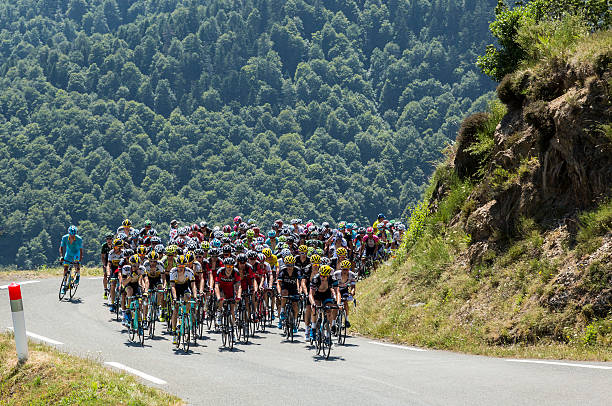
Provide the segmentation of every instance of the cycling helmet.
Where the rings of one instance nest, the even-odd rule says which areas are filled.
[[[108,233],[105,235],[105,239],[112,239],[114,238],[114,234],[111,232],[112,233]]]
[[[150,219],[149,221],[148,219],[144,221],[144,227],[152,227],[152,223]]]
[[[161,259],[161,257],[159,253],[157,251],[153,250],[148,253],[147,257],[149,261],[157,261]]]
[[[287,241],[287,237],[283,235],[282,235],[278,237],[278,242],[279,242],[283,243]]]
[[[324,254],[324,252],[322,248],[317,248],[315,252],[322,257]]]
[[[366,230],[367,233],[370,234],[374,232],[372,231],[374,231],[372,227],[368,227]]]
[[[232,252],[232,247],[230,245],[227,245],[223,246],[222,250],[223,254],[231,254]]]
[[[138,265],[140,262],[140,257],[137,255],[133,255],[129,257],[129,264],[132,265]]]
[[[377,217],[377,219],[384,219],[386,218],[384,214],[383,213],[379,213]]]
[[[308,247],[305,245],[301,245],[298,247],[298,251],[301,253],[306,254],[308,251]]]
[[[193,251],[189,250],[184,255],[188,263],[191,263],[195,261],[195,255]]]
[[[250,250],[246,253],[248,259],[257,259],[258,255],[258,253],[256,251]]]
[[[231,238],[230,238],[226,236],[221,239],[221,243],[224,245],[231,244],[232,241]]]
[[[270,258],[272,256],[272,252],[270,248],[266,248],[262,250],[263,256],[264,254],[266,258]]]
[[[158,244],[154,246],[154,250],[160,254],[163,253],[165,248],[163,244]]]
[[[223,264],[227,267],[228,266],[234,266],[236,262],[234,258],[232,257],[228,257],[223,260]]]
[[[175,245],[169,245],[165,250],[165,254],[169,256],[175,255],[178,247]]]
[[[260,253],[264,250],[264,246],[261,244],[256,244],[254,248],[256,252]]]
[[[247,255],[243,253],[240,253],[236,258],[237,262],[242,263],[246,263],[247,259]]]
[[[196,257],[203,257],[205,254],[204,250],[200,248],[196,248],[198,249],[194,250],[194,253]]]
[[[236,216],[234,219],[234,223],[241,223],[242,221],[242,220],[241,216]]]
[[[242,231],[246,231],[248,228],[249,227],[247,223],[246,222],[242,222],[241,224],[240,222],[239,229]]]
[[[328,265],[324,265],[320,267],[319,272],[319,273],[322,277],[329,276],[332,270],[332,268]]]
[[[351,262],[348,260],[343,260],[340,264],[340,268],[343,269],[350,269],[351,267]]]
[[[77,227],[74,225],[72,225],[68,227],[68,234],[71,235],[76,235],[78,230],[77,231]]]
[[[223,229],[223,233],[230,233],[232,230],[231,226],[227,225],[224,225],[222,231]]]
[[[331,259],[327,257],[322,257],[321,260],[321,264],[324,265],[330,265],[331,263]]]
[[[176,239],[176,245],[178,245],[180,247],[184,245],[185,245],[185,241],[184,239],[179,237],[179,238]]]
[[[186,247],[188,250],[192,251],[198,248],[197,243],[193,240],[189,240],[191,241],[187,242]]]
[[[220,248],[221,246],[221,241],[218,239],[216,238],[212,240],[211,245],[212,247],[216,248]]]
[[[209,254],[212,258],[213,257],[219,256],[220,253],[218,248],[217,248],[214,247],[209,250]]]
[[[124,248],[123,254],[124,258],[128,258],[134,255],[135,254],[133,250],[129,248],[125,249]]]
[[[308,258],[309,257],[314,253],[315,249],[314,247],[308,247],[307,254]]]
[[[113,240],[113,246],[116,247],[122,247],[123,245],[123,240],[119,238],[117,238]]]
[[[207,223],[206,221],[202,221],[199,223],[200,229],[204,229],[207,228]]]
[[[331,227],[329,226],[331,225],[327,222],[323,222],[322,225],[322,227],[327,228]]]
[[[366,228],[362,227],[361,226],[358,230],[358,234],[362,235],[366,234]]]
[[[147,246],[151,244],[151,237],[147,236],[145,237],[144,237],[142,241],[142,245],[143,245]]]
[[[116,238],[126,241],[128,237],[125,233],[121,232],[117,234]]]
[[[246,234],[247,238],[253,238],[255,234],[253,230],[251,229],[250,229],[246,231]]]
[[[203,241],[201,244],[201,249],[205,251],[209,250],[210,249],[210,245],[208,241]]]
[[[285,249],[281,250],[280,254],[284,259],[284,257],[289,256],[291,255],[291,251],[287,248],[283,248]]]
[[[317,254],[313,254],[310,258],[311,263],[314,264],[320,264],[321,261],[321,257]]]
[[[188,262],[188,261],[185,255],[179,255],[177,259],[177,265],[180,266],[185,266]]]
[[[244,252],[245,249],[244,245],[240,244],[236,244],[234,248],[235,252],[239,252],[240,253]]]
[[[347,256],[347,249],[343,247],[339,247],[338,249],[337,247],[337,256],[343,256],[343,257]]]
[[[273,230],[269,230],[267,234],[269,238],[275,238],[276,236],[276,232]]]
[[[264,262],[266,258],[264,254],[263,253],[259,253],[258,252],[257,257],[260,262]]]
[[[340,223],[339,221],[338,228],[340,230],[344,230],[342,229],[346,228],[346,222],[342,221]]]
[[[283,263],[284,261],[285,265],[294,265],[296,261],[295,257],[292,255],[288,255],[283,258]]]
[[[122,226],[125,227],[131,227],[132,223],[129,219],[126,219],[122,222]]]
[[[255,225],[256,223],[257,222],[253,219],[251,217],[248,221],[248,224],[251,225]]]
[[[148,251],[148,248],[146,246],[142,245],[140,246],[138,246],[136,251],[138,255],[146,255]]]

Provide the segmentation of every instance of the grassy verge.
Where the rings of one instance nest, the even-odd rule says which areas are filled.
[[[5,280],[29,279],[40,278],[59,277],[63,275],[63,268],[59,267],[43,267],[33,270],[0,269],[0,279]],[[101,267],[81,267],[81,276],[92,277],[102,276],[102,272]]]
[[[148,387],[140,383],[132,376],[105,368],[95,361],[83,359],[60,352],[45,345],[29,343],[29,360],[23,365],[18,365],[16,357],[13,337],[9,334],[0,334],[0,405],[7,405],[128,405],[179,405],[183,402],[176,397],[157,389]]]

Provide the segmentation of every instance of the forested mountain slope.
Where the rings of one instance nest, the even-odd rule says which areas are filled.
[[[486,27],[493,14],[494,0],[385,1],[249,0],[239,2],[214,0],[116,1],[4,0],[0,6],[0,172],[0,263],[32,267],[55,259],[58,240],[68,224],[76,223],[86,240],[87,260],[95,259],[99,236],[128,216],[137,223],[149,217],[161,229],[173,216],[188,220],[222,221],[238,213],[267,221],[281,215],[330,220],[364,221],[381,211],[397,217],[419,197],[444,144],[453,139],[463,115],[482,109],[493,85],[473,64],[491,38]]]

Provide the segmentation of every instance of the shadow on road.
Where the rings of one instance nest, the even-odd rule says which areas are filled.
[[[328,359],[327,360],[324,356],[318,355],[314,355],[313,357],[313,361],[316,362],[328,362],[341,361],[345,361],[347,360],[343,357],[338,356],[330,355]]]
[[[244,350],[241,349],[234,346],[233,349],[227,348],[229,347],[225,347],[221,346],[223,347],[219,347],[218,352],[243,352],[244,354]]]

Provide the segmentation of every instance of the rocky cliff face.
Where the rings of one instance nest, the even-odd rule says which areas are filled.
[[[598,56],[595,64],[584,64],[560,61],[552,66],[520,72],[505,78],[498,87],[498,98],[507,106],[508,111],[494,132],[494,144],[484,165],[482,178],[470,196],[472,212],[462,214],[464,230],[472,237],[472,261],[478,261],[487,250],[499,245],[503,239],[514,234],[519,219],[525,217],[532,218],[545,229],[552,229],[565,224],[570,234],[576,231],[576,215],[579,211],[593,207],[610,194],[612,186],[612,141],[609,126],[612,121],[612,52]],[[454,165],[461,177],[477,177],[474,155],[468,152],[476,137],[464,132],[459,139]],[[474,117],[470,128],[476,129],[487,117]]]

